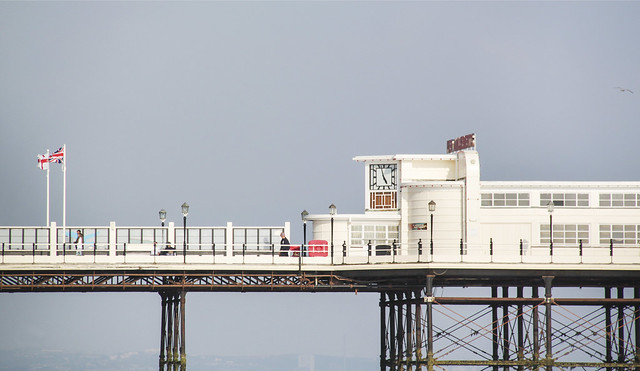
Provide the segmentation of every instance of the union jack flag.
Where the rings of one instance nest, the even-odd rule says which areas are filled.
[[[49,160],[49,162],[56,163],[63,163],[64,161],[64,147],[61,147],[50,155]]]

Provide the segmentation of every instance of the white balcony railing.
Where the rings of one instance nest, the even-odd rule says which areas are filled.
[[[348,246],[346,242],[332,245],[327,241],[317,241],[302,246],[294,243],[288,250],[279,245],[281,231],[288,232],[288,223],[283,226],[259,227],[237,227],[229,224],[225,227],[119,227],[112,223],[109,227],[68,227],[65,239],[60,227],[0,227],[0,264],[228,264],[251,265],[344,265],[420,263],[487,263],[503,266],[514,263],[527,264],[636,265],[640,270],[640,247],[610,243],[606,245],[552,246],[546,245],[502,245],[490,243],[482,245],[474,245],[459,243],[417,243],[403,245],[394,241],[385,245]],[[74,244],[76,229],[84,232],[85,240],[81,247]]]

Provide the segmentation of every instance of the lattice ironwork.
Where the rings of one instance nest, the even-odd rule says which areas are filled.
[[[516,287],[517,297],[509,297],[509,287],[502,287],[502,297],[498,296],[498,287],[492,287],[491,298],[434,297],[431,285],[433,278],[429,279],[425,290],[383,292],[380,299],[381,329],[380,370],[423,370],[446,369],[453,366],[485,370],[593,369],[640,370],[640,287],[627,287],[627,293],[633,288],[633,297],[624,297],[625,287],[617,287],[617,298],[611,298],[611,288],[604,288],[604,298],[551,298],[551,277],[547,277],[549,286],[544,288],[546,297],[538,298],[538,287],[530,287],[531,298],[525,298],[522,286]]]
[[[368,283],[332,274],[287,273],[277,272],[252,273],[236,272],[153,272],[146,273],[124,271],[120,272],[90,272],[65,271],[61,272],[0,272],[0,292],[37,291],[157,291],[165,289],[179,289],[191,291],[224,291],[228,290],[245,291],[351,291],[358,289],[371,290]]]

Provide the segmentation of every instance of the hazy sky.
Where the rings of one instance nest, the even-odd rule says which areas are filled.
[[[383,2],[54,2],[4,2],[0,2],[0,190],[0,225],[45,225],[45,173],[36,167],[36,156],[67,143],[67,225],[158,225],[158,209],[166,208],[169,220],[181,224],[179,207],[185,201],[190,204],[189,225],[278,225],[292,221],[292,241],[301,241],[300,212],[325,213],[333,202],[341,213],[362,213],[364,172],[352,156],[408,153],[444,153],[447,139],[476,132],[483,180],[639,180],[640,161],[640,2]],[[187,353],[192,354],[251,354],[306,353],[378,357],[378,295],[190,293],[187,297]],[[139,350],[159,347],[160,299],[158,294],[0,294],[0,348],[24,347],[101,352]],[[61,224],[61,173],[58,166],[51,166],[51,219]]]

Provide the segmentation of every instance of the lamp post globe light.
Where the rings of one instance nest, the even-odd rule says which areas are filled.
[[[331,218],[331,264],[333,264],[334,246],[334,217],[336,214],[337,210],[336,206],[332,203],[329,207],[329,211]]]
[[[430,254],[433,254],[433,229],[434,231],[433,222],[433,213],[435,212],[436,206],[436,202],[432,200],[428,203],[428,209],[430,213],[430,228],[431,226],[430,235]]]
[[[186,244],[187,238],[186,225],[186,221],[189,210],[189,206],[186,202],[182,204],[181,209],[183,217],[183,260],[185,264],[186,262]]]
[[[161,226],[164,227],[164,224],[166,220],[166,210],[162,209],[159,212],[159,217],[161,221]]]

